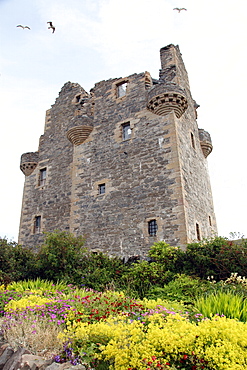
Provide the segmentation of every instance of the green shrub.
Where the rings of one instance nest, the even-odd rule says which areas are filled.
[[[80,262],[79,268],[83,271],[83,286],[99,291],[102,291],[106,289],[121,289],[121,277],[124,272],[128,269],[126,265],[122,262],[120,258],[116,257],[111,257],[101,252],[96,254],[89,252],[85,254]],[[76,280],[75,283],[79,283]]]
[[[221,237],[216,237],[211,239],[200,241],[202,242],[188,244],[184,256],[182,271],[187,274],[194,275],[206,280],[208,276],[214,276],[215,281],[223,280],[229,277],[231,273],[236,272],[242,276],[247,276],[247,248],[245,240],[240,244],[236,244],[233,242]]]
[[[46,238],[37,255],[37,266],[40,279],[47,279],[53,281],[63,280],[68,281],[74,280],[75,276],[78,281],[82,275],[83,277],[83,272],[78,269],[81,260],[86,252],[86,250],[83,246],[84,244],[84,240],[81,236],[75,237],[69,233],[56,231],[51,233],[46,233]]]
[[[173,277],[174,274],[168,270],[166,272],[166,268],[163,264],[155,262],[139,261],[131,266],[126,273],[122,277],[123,286],[126,293],[131,295],[142,299],[144,297],[148,294],[149,290],[156,286],[159,287],[163,287],[165,283],[169,282]]]
[[[35,261],[35,256],[31,250],[23,247],[14,242],[9,242],[5,239],[0,239],[0,284],[7,284],[12,281],[15,281],[23,279],[27,279],[32,278],[36,276]]]
[[[194,278],[184,274],[178,274],[174,275],[174,279],[169,282],[163,287],[155,287],[148,292],[147,297],[150,298],[158,298],[166,299],[170,301],[181,301],[187,304],[193,304],[194,300],[200,295],[207,291],[210,287],[210,283],[206,281],[202,281],[198,278]]]
[[[54,281],[64,281],[79,286],[83,286],[97,290],[103,290],[111,285],[115,287],[118,286],[118,281],[125,267],[121,260],[118,257],[112,258],[101,252],[96,254],[91,252],[86,248],[84,246],[84,238],[80,236],[76,237],[69,233],[56,231],[52,233],[46,233],[46,237],[45,241],[37,255],[37,263],[39,275],[42,279],[46,279]]]

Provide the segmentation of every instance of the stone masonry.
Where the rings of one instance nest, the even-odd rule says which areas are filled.
[[[68,82],[63,86],[55,103],[47,112],[44,133],[40,138],[38,152],[23,154],[21,158],[21,169],[25,175],[25,179],[19,236],[19,244],[33,248],[41,244],[44,238],[43,231],[50,232],[56,230],[71,232],[75,235],[84,235],[86,239],[86,246],[92,250],[125,257],[133,255],[145,255],[152,243],[163,240],[172,245],[185,247],[191,241],[214,236],[217,232],[212,196],[206,158],[212,150],[211,135],[202,129],[198,129],[196,108],[200,107],[191,96],[187,73],[178,46],[168,45],[160,50],[161,67],[158,81],[154,79],[146,72],[99,82],[87,93],[79,84]]]

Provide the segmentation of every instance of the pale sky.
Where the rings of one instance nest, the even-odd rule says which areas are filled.
[[[77,82],[88,92],[98,81],[127,76],[134,73],[150,72],[153,78],[158,78],[160,66],[159,49],[171,43],[179,46],[189,77],[192,96],[200,106],[198,110],[198,126],[209,132],[213,143],[213,151],[208,158],[208,163],[219,235],[229,237],[229,232],[238,232],[247,238],[247,186],[246,153],[247,121],[245,110],[247,106],[247,0],[61,0],[0,0],[0,112],[1,132],[0,137],[1,171],[0,194],[0,236],[17,242],[24,180],[24,175],[19,168],[21,155],[26,152],[38,151],[39,136],[44,132],[45,112],[55,101],[63,85],[68,81]],[[48,28],[47,21],[52,21],[56,28],[54,33]],[[187,11],[175,12],[174,7],[186,7]],[[18,24],[30,26],[31,30],[18,28]]]

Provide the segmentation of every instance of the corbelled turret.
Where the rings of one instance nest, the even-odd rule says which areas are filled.
[[[161,116],[168,114],[173,110],[178,118],[180,118],[187,108],[188,104],[186,93],[187,89],[189,92],[189,85],[187,75],[180,53],[178,46],[170,45],[160,49],[161,67],[159,81],[149,90],[147,108],[154,113]]]
[[[34,170],[36,167],[38,163],[38,159],[39,155],[38,152],[30,152],[22,154],[21,159],[20,168],[23,173],[27,176],[31,175],[31,174]]]

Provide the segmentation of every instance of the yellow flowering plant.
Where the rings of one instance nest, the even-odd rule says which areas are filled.
[[[83,322],[70,322],[65,332],[59,335],[62,341],[71,340],[73,349],[83,363],[89,361],[92,366],[97,369],[125,370],[172,369],[236,370],[242,370],[247,369],[247,337],[246,324],[235,320],[217,316],[211,319],[202,320],[196,325],[178,314],[165,316],[161,314],[154,314],[148,317],[148,321],[142,320],[133,320],[123,315],[112,316],[104,320],[90,324]]]
[[[53,302],[53,300],[45,297],[42,297],[36,294],[31,295],[25,296],[18,300],[12,300],[8,302],[5,306],[5,311],[7,312],[19,310],[23,310],[29,307],[41,306],[49,302]]]

